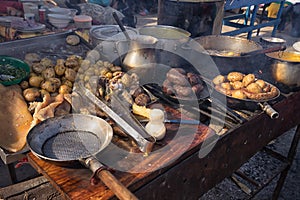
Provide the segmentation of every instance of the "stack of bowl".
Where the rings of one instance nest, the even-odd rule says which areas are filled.
[[[76,15],[77,11],[78,10],[65,8],[58,7],[48,8],[49,13],[48,15],[48,19],[51,24],[57,28],[63,28],[67,27],[75,15]]]
[[[48,14],[48,19],[51,24],[57,28],[63,28],[67,27],[70,22],[72,19],[72,17],[68,15],[64,14]]]

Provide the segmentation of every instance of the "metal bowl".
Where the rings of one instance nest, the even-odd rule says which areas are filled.
[[[276,81],[290,87],[299,87],[300,85],[300,78],[299,80],[300,74],[300,52],[290,51],[286,51],[284,52],[279,52],[281,53],[275,52],[267,54],[266,54],[272,61],[272,75],[275,80]]]
[[[282,39],[283,38],[271,37],[263,37],[259,39],[261,40],[260,41],[262,45],[267,47],[270,46],[278,45],[282,45],[286,43],[286,40]]]

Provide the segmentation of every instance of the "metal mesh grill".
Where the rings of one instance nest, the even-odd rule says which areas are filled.
[[[82,131],[70,131],[66,132],[59,133],[53,137],[48,139],[43,146],[43,153],[46,157],[54,159],[58,159],[63,161],[66,160],[76,160],[79,158],[84,158],[89,156],[97,152],[101,147],[101,143],[99,138],[94,134],[90,132]]]

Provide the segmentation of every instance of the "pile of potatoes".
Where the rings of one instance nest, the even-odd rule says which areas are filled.
[[[67,94],[72,92],[73,83],[75,82],[77,72],[81,66],[82,58],[76,55],[72,55],[64,59],[58,59],[54,61],[48,58],[36,59],[34,62],[30,63],[31,71],[29,79],[21,82],[20,85],[23,90],[23,96],[27,102],[31,102],[36,101],[41,98],[46,94],[50,94],[51,96],[55,96],[58,94]]]
[[[235,98],[241,99],[245,99],[264,100],[270,99],[278,95],[278,89],[274,86],[271,85],[263,80],[259,79],[256,78],[254,74],[245,74],[238,72],[231,72],[226,76],[220,75],[216,76],[213,80],[213,83],[215,87],[215,89],[222,93]]]
[[[125,89],[129,91],[133,88],[137,88],[139,84],[139,78],[136,73],[128,74],[122,71],[122,68],[107,61],[97,60],[94,64],[90,59],[86,59],[81,62],[81,67],[79,70],[77,75],[78,81],[82,82],[86,88],[93,92],[96,96],[104,99],[109,102],[110,98],[110,94],[115,90]]]

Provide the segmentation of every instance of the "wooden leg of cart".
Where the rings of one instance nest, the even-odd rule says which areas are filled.
[[[280,177],[278,181],[275,189],[273,195],[272,199],[274,200],[278,199],[279,195],[285,181],[287,175],[291,166],[296,153],[298,142],[299,144],[300,132],[300,125],[298,125],[292,141],[287,157],[288,163],[287,167],[281,172]]]

